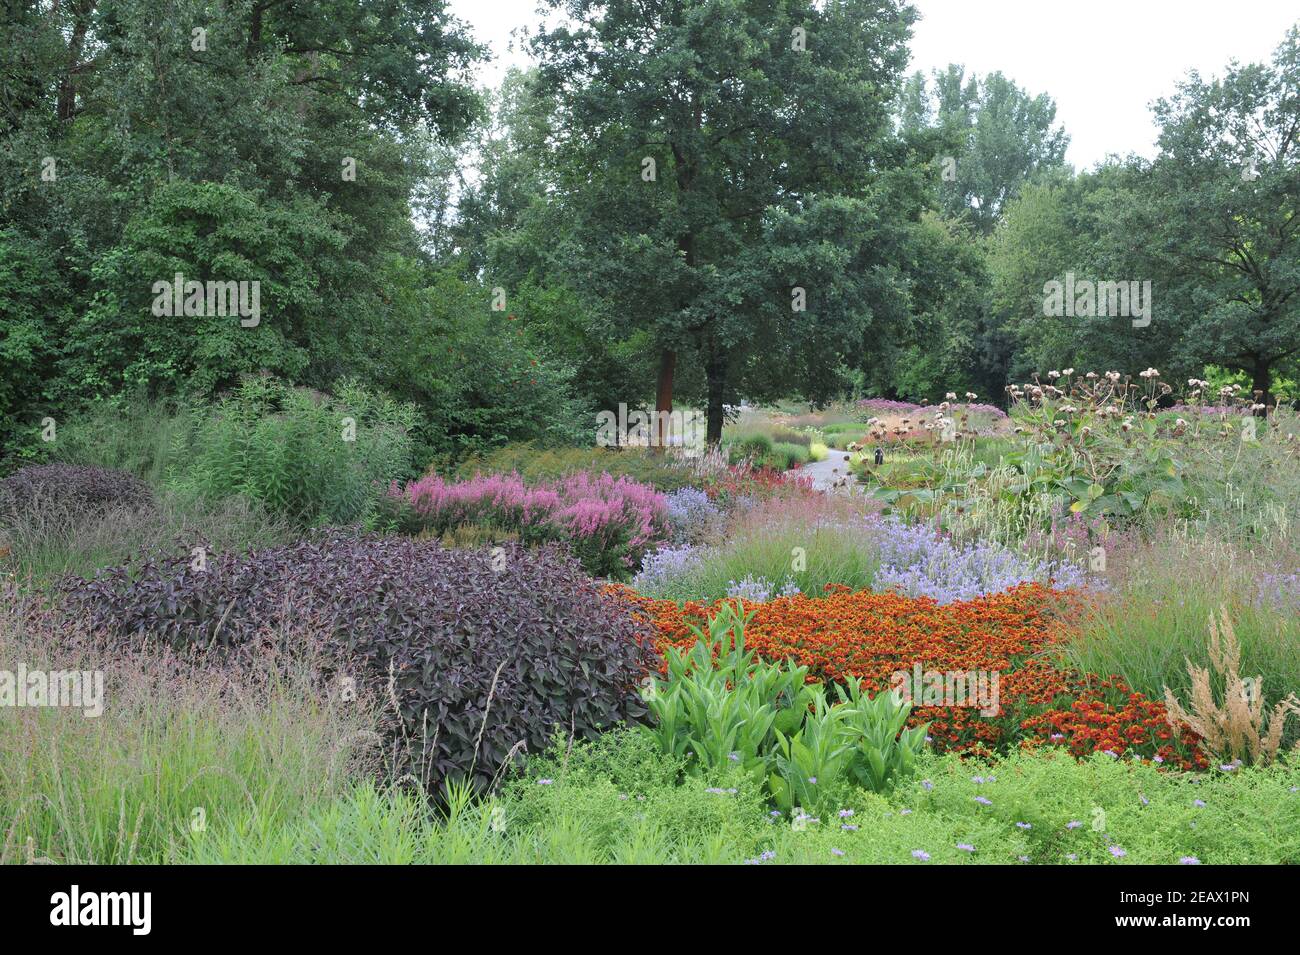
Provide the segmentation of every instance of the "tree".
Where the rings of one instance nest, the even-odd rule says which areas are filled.
[[[244,371],[265,368],[324,389],[342,375],[373,372],[374,343],[393,338],[390,278],[414,274],[385,267],[393,256],[419,258],[422,244],[412,220],[412,198],[430,169],[429,144],[458,136],[478,114],[478,96],[465,80],[480,50],[446,12],[445,0],[387,0],[383,3],[172,0],[20,0],[6,5],[0,38],[0,279],[23,297],[2,312],[8,340],[0,345],[41,388],[3,396],[2,413],[27,422],[87,399],[109,398],[142,383],[160,392],[184,387],[201,394],[231,383]],[[153,315],[150,306],[153,284],[180,272],[192,280],[259,281],[265,322],[242,330],[236,322]],[[49,328],[34,337],[28,294],[49,295]],[[46,291],[32,277],[33,248],[59,279]]]
[[[933,72],[934,89],[931,93],[922,72],[909,77],[899,111],[903,135],[914,136],[927,130],[951,152],[940,156],[939,183],[940,209],[946,217],[966,221],[981,235],[990,235],[1005,207],[1023,185],[1041,171],[1062,167],[1069,138],[1060,126],[1054,126],[1056,105],[1047,94],[1032,96],[997,71],[982,78],[966,77],[964,67],[951,64],[946,70]]]
[[[844,236],[846,225],[880,216],[890,158],[884,144],[892,134],[889,109],[907,53],[905,46],[914,13],[895,0],[798,0],[549,0],[569,21],[536,36],[540,83],[558,105],[555,142],[560,200],[574,221],[572,274],[584,276],[585,291],[604,299],[628,327],[644,327],[658,344],[657,410],[671,411],[679,353],[695,351],[704,370],[709,441],[720,440],[724,404],[736,383],[770,380],[795,343],[822,349],[820,367],[835,367],[840,349],[862,345],[873,314],[867,303],[853,300],[865,262],[863,245],[836,253],[829,236]]]
[[[1171,98],[1159,100],[1154,110],[1161,127],[1158,155],[1146,177],[1145,200],[1131,224],[1147,237],[1151,265],[1161,279],[1156,318],[1163,333],[1176,339],[1183,361],[1212,362],[1247,372],[1265,405],[1271,400],[1273,374],[1300,356],[1300,149],[1300,27],[1291,27],[1270,64],[1232,65],[1221,79],[1206,81],[1193,73]]]

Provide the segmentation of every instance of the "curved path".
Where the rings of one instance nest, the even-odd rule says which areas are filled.
[[[818,490],[830,490],[838,480],[851,475],[848,463],[850,455],[846,452],[829,448],[827,458],[822,461],[809,463],[802,466],[795,474],[802,477],[812,477],[813,487]],[[855,482],[850,480],[849,487],[851,488]]]

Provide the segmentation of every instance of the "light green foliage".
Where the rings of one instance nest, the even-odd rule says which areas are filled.
[[[1293,764],[1204,776],[1186,776],[1099,755],[1083,763],[1061,755],[1016,755],[992,765],[950,756],[920,756],[913,779],[887,794],[853,791],[828,813],[772,816],[756,788],[742,776],[720,794],[693,776],[678,784],[680,762],[656,752],[637,734],[614,732],[591,742],[564,746],[532,761],[529,773],[496,799],[456,805],[433,815],[416,796],[379,790],[367,781],[333,803],[312,802],[287,823],[222,825],[189,840],[183,858],[204,862],[567,863],[954,864],[1173,865],[1190,858],[1206,865],[1300,863],[1300,768]]]
[[[787,813],[795,807],[827,808],[847,784],[882,792],[907,774],[923,745],[926,728],[902,729],[911,708],[885,693],[871,699],[858,688],[837,688],[840,703],[832,703],[823,684],[807,683],[807,668],[761,662],[744,644],[745,615],[742,604],[725,604],[710,621],[707,634],[692,625],[697,641],[689,652],[670,647],[667,654],[668,679],[653,682],[648,702],[655,723],[644,730],[667,755],[684,758],[689,771],[707,780],[734,767],[753,780],[764,782],[776,806]]]
[[[341,383],[334,397],[291,388],[270,378],[246,378],[237,389],[196,423],[192,444],[192,463],[171,478],[178,487],[215,500],[240,493],[266,505],[273,512],[304,524],[354,522],[365,518],[388,483],[411,476],[412,431],[418,421],[415,410],[352,383]]]

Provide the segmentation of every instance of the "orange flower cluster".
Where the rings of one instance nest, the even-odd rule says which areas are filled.
[[[1190,734],[1179,740],[1164,722],[1164,705],[1132,692],[1119,681],[1089,678],[1058,665],[1051,650],[1067,634],[1070,621],[1082,605],[1078,596],[1026,583],[1008,591],[974,600],[940,605],[933,600],[829,586],[823,598],[794,595],[751,606],[754,614],[745,631],[746,645],[764,659],[808,666],[810,680],[841,681],[856,677],[873,693],[890,687],[892,674],[920,665],[925,671],[981,671],[999,676],[1000,713],[986,717],[974,706],[916,706],[911,718],[913,725],[926,722],[936,748],[984,756],[1009,746],[1067,745],[1077,756],[1089,751],[1136,752],[1178,766],[1204,765]],[[645,597],[625,587],[616,587],[654,629],[661,650],[668,646],[689,647],[695,639],[688,625],[703,627],[717,605],[693,602],[685,604]]]

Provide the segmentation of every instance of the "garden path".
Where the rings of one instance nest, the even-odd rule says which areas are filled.
[[[855,482],[852,480],[848,462],[850,455],[846,452],[834,449],[828,449],[828,457],[824,460],[803,465],[796,474],[801,477],[811,477],[813,488],[819,490],[830,490],[840,481],[846,477],[851,478],[847,485],[851,488]]]

